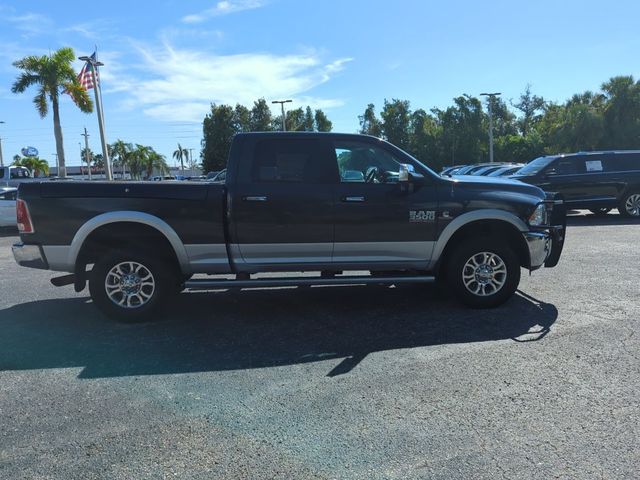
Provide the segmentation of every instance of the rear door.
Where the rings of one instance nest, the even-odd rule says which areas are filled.
[[[338,175],[329,142],[318,137],[299,135],[295,137],[265,136],[251,139],[244,147],[236,183],[230,186],[231,198],[232,255],[236,263],[242,263],[246,266],[287,269],[330,264],[333,246],[333,188]]]
[[[335,191],[335,237],[333,261],[342,265],[365,269],[426,268],[431,256],[436,235],[437,207],[437,188],[428,182],[424,185],[409,185],[397,183],[400,163],[407,163],[411,160],[383,142],[352,139],[335,138],[333,146],[339,171],[340,182]]]

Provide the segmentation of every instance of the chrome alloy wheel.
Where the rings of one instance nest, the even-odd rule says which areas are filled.
[[[625,202],[625,209],[627,213],[631,216],[636,217],[640,217],[640,193],[630,195]]]
[[[105,278],[105,288],[107,295],[111,301],[120,307],[129,309],[143,307],[152,297],[156,288],[155,280],[150,270],[140,263],[133,261],[128,261],[119,263],[110,269]]]
[[[467,290],[471,293],[478,296],[489,296],[495,294],[505,285],[507,278],[507,268],[505,263],[497,254],[489,252],[481,252],[473,255],[465,264],[462,272],[463,282]]]

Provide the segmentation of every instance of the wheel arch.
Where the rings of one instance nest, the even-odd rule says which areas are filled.
[[[523,234],[529,230],[526,224],[519,218],[509,212],[498,210],[479,210],[458,216],[444,229],[434,247],[433,255],[435,270],[438,271],[457,244],[466,239],[475,236],[487,236],[503,238],[511,245],[513,245],[522,267],[529,268],[531,260],[527,242]]]
[[[132,224],[137,226],[162,238],[167,243],[163,246],[169,247],[177,264],[184,274],[189,272],[189,262],[185,247],[174,229],[163,220],[151,214],[135,211],[117,211],[101,214],[87,221],[76,233],[69,248],[68,259],[69,265],[75,266],[77,271],[78,263],[83,257],[84,251],[92,237],[100,232],[105,232],[107,227],[116,230],[115,226],[120,226]]]

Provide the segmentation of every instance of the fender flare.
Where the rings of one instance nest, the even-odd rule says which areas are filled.
[[[144,224],[155,229],[166,238],[172,247],[178,261],[183,272],[189,272],[189,260],[183,243],[173,228],[163,220],[153,215],[147,213],[136,211],[115,211],[105,213],[95,216],[82,225],[75,235],[71,243],[68,254],[68,265],[75,265],[79,254],[86,240],[93,231],[100,227],[113,223],[119,223],[123,222]]]
[[[473,222],[485,220],[494,220],[503,221],[511,225],[522,233],[529,231],[529,229],[525,222],[513,214],[507,211],[495,209],[482,209],[465,213],[457,217],[447,225],[440,235],[433,249],[431,265],[433,266],[440,258],[449,241],[459,229]]]

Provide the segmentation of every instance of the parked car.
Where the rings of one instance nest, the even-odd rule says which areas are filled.
[[[222,169],[224,170],[219,171],[215,176],[210,179],[211,181],[218,182],[224,182],[226,178],[226,174],[227,170],[226,169]]]
[[[16,226],[16,206],[17,188],[11,187],[2,187],[0,190],[0,226],[4,227],[9,226]]]
[[[468,166],[466,165],[457,165],[455,166],[447,167],[440,172],[440,175],[449,176],[453,175],[456,172],[462,168]]]
[[[32,181],[32,175],[29,169],[25,167],[17,166],[4,166],[0,168],[0,186],[17,187],[21,183],[25,181]]]
[[[492,177],[499,177],[503,176],[507,177],[508,176],[513,175],[525,165],[523,164],[514,164],[512,165],[506,165],[499,168],[487,174],[487,176]]]
[[[560,192],[564,197],[568,208],[577,209],[588,209],[597,214],[605,214],[616,207],[622,216],[640,218],[640,151],[611,151],[609,152],[584,152],[540,157],[530,162],[510,178],[535,185],[547,191]]]
[[[499,164],[495,163],[484,163],[469,165],[460,169],[456,171],[453,175],[474,175],[476,171],[489,167],[495,166],[498,167],[504,164]]]
[[[561,199],[523,182],[482,177],[449,178],[438,175],[402,150],[378,138],[361,135],[322,133],[281,132],[237,134],[232,141],[225,183],[143,182],[95,182],[24,184],[19,189],[17,210],[21,241],[12,248],[19,265],[71,273],[51,280],[56,285],[74,284],[76,291],[82,291],[88,282],[93,303],[108,315],[132,321],[147,317],[182,288],[207,289],[304,285],[429,283],[440,277],[463,303],[473,307],[495,307],[510,298],[519,286],[521,267],[531,270],[557,265],[563,247],[565,214]],[[318,276],[287,275],[252,278],[252,274],[266,272],[305,272],[323,272]],[[234,279],[208,278],[189,279],[195,273],[236,275]],[[359,172],[358,180],[341,181],[345,172]],[[366,271],[367,275],[348,273]]]
[[[504,165],[500,163],[501,164],[488,165],[484,167],[477,169],[473,171],[472,175],[485,176],[503,167]]]

